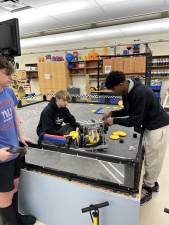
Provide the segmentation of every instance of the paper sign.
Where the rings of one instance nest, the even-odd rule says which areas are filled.
[[[44,74],[44,79],[51,79],[51,75],[49,74]]]
[[[106,65],[105,68],[105,74],[106,74],[110,73],[112,68],[111,65]]]

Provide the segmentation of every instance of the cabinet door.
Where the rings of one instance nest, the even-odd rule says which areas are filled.
[[[50,62],[46,62],[44,63],[38,63],[38,70],[39,82],[40,88],[44,88],[45,89],[49,88],[49,90],[52,86],[52,78],[53,74],[52,73],[51,66]]]
[[[52,77],[52,88],[59,90],[64,88],[64,90],[67,89],[68,86],[70,82],[69,77],[67,66],[68,65],[64,62],[56,62],[52,63],[52,72],[53,76]]]
[[[133,74],[134,72],[134,65],[135,61],[134,63],[134,57],[125,57],[127,58],[124,57],[123,61],[124,59],[124,73],[129,74]]]
[[[135,73],[145,73],[146,65],[146,57],[144,56],[138,56],[140,57],[135,57],[135,61],[134,68]]]
[[[112,68],[113,66],[112,70],[115,71],[119,71],[123,72],[124,70],[124,59],[121,57],[116,57],[118,58],[114,58],[113,61]]]

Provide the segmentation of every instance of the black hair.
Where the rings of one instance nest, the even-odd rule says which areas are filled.
[[[107,89],[111,89],[115,86],[119,84],[124,82],[125,80],[125,74],[123,72],[119,71],[112,71],[107,75],[105,85]]]

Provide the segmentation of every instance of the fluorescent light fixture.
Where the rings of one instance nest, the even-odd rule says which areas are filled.
[[[41,7],[40,7],[37,9],[41,12],[52,16],[64,14],[77,11],[90,7],[90,6],[89,2],[82,0],[84,1],[80,1],[76,0],[72,1],[68,0],[70,1],[65,1],[54,4],[49,5]]]
[[[120,38],[128,36],[142,35],[149,34],[160,33],[164,32],[163,33],[167,30],[169,30],[169,19],[160,19],[158,20],[141,22],[126,24],[125,25],[111,26],[104,28],[99,28],[80,31],[66,33],[51,35],[40,37],[30,38],[21,40],[21,44],[22,48],[38,47],[43,46],[59,44],[65,45],[64,44],[74,43],[82,41],[86,41],[103,40],[103,38]]]
[[[152,22],[154,21],[139,22],[131,24],[122,25],[120,29],[121,31],[124,35],[127,34],[127,35],[145,33],[143,34],[151,33],[149,34],[156,32],[161,32],[162,26],[161,20],[155,20],[157,21]]]
[[[21,46],[26,48],[31,47],[37,47],[47,45],[58,44],[65,43],[69,43],[73,41],[74,42],[78,40],[79,41],[84,39],[86,37],[82,34],[78,33],[77,34],[69,33],[70,34],[66,34],[50,35],[42,37],[31,38],[25,39],[21,39]]]
[[[168,32],[169,30],[169,19],[168,18],[164,18],[166,19],[163,19],[162,24],[162,31],[164,32]]]
[[[111,28],[113,27],[108,28],[108,26],[106,29],[102,28],[104,29],[100,28],[96,28],[99,30],[92,31],[91,29],[91,33],[90,31],[89,36],[93,37],[97,37],[106,36],[104,37],[109,36],[118,36],[116,35],[120,34],[120,30],[119,29]]]

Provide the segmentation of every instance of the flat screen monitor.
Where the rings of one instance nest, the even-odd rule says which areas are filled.
[[[21,55],[20,42],[19,28],[19,24],[18,19],[14,18],[6,21],[0,22],[0,55],[12,57],[16,56],[20,56]]]

